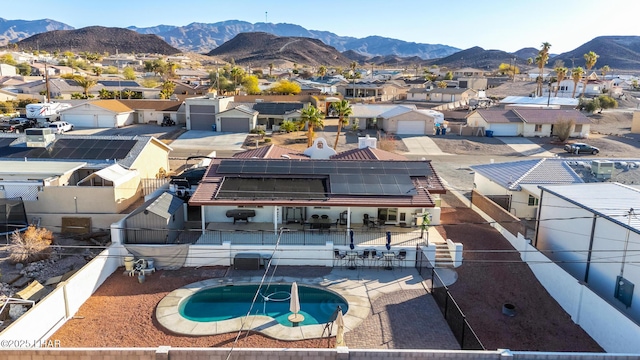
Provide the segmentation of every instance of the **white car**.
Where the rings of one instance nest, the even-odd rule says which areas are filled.
[[[54,129],[54,133],[61,134],[65,132],[73,130],[73,125],[69,123],[61,121],[57,121],[49,124],[49,128]]]

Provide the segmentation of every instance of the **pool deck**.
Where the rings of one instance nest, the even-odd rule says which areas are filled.
[[[280,324],[270,317],[264,316],[251,316],[215,322],[199,322],[188,320],[180,315],[178,309],[180,302],[185,298],[204,288],[233,284],[260,284],[262,276],[243,276],[238,274],[237,276],[206,280],[194,283],[173,291],[160,301],[156,309],[156,318],[161,326],[174,333],[191,336],[212,335],[244,330],[256,331],[273,338],[284,340],[300,340],[318,338],[326,336],[325,324],[307,325],[296,327],[287,327]],[[357,327],[371,314],[371,304],[373,300],[383,295],[405,290],[425,290],[426,284],[414,268],[395,268],[391,270],[361,268],[354,270],[335,268],[326,276],[305,278],[286,276],[275,276],[266,280],[275,283],[291,283],[295,281],[299,284],[328,289],[341,295],[349,303],[349,308],[344,317],[345,334]],[[450,283],[455,282],[455,272],[442,275],[448,278]],[[331,335],[335,337],[338,327],[333,325]]]

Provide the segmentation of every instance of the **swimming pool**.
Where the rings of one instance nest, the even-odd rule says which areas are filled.
[[[179,312],[184,318],[198,322],[214,322],[243,317],[247,315],[259,286],[255,283],[245,285],[229,285],[203,289],[186,298],[180,303]],[[347,313],[348,307],[347,301],[337,294],[330,291],[308,286],[298,285],[301,313],[305,319],[299,325],[308,325],[321,324],[329,322],[337,307],[341,307],[343,314]],[[271,317],[284,326],[291,327],[292,323],[287,318],[291,313],[289,309],[291,284],[278,284],[263,285],[251,311],[251,315],[262,315]]]

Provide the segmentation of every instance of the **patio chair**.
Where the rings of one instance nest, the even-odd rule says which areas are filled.
[[[369,227],[370,223],[369,225],[369,216],[368,214],[364,214],[363,217],[363,227]]]
[[[395,257],[399,267],[403,268],[404,266],[404,261],[406,260],[407,252],[405,249],[400,249],[396,256]]]
[[[327,219],[330,217],[328,215],[324,214],[319,218],[323,219]]]
[[[310,217],[313,219],[319,219],[320,216],[318,214],[314,214]]]
[[[358,257],[364,267],[365,263],[369,260],[370,254],[370,250],[368,249],[366,249],[361,252],[359,252]]]
[[[342,252],[338,249],[334,249],[334,268],[336,264],[337,263],[340,267],[344,267],[345,264],[346,252]]]
[[[373,249],[370,250],[371,261],[373,264],[374,260],[376,262],[382,261],[383,259],[383,253],[381,252],[377,252],[377,250]]]

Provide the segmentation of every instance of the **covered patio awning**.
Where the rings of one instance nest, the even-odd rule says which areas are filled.
[[[86,177],[77,183],[78,186],[88,185],[91,180],[97,177],[102,179],[113,183],[113,186],[117,186],[122,184],[136,177],[139,173],[135,170],[129,170],[124,168],[118,164],[114,164],[98,171]]]

